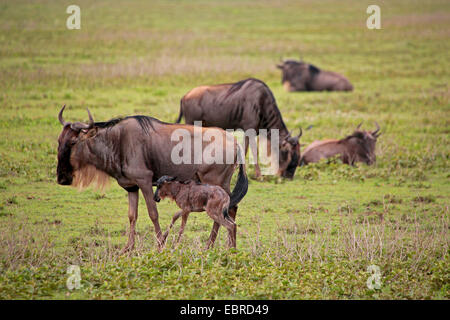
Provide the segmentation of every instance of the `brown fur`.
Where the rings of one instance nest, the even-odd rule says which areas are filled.
[[[179,217],[182,216],[182,225],[178,235],[177,242],[179,242],[184,230],[185,225],[187,221],[188,215],[192,212],[199,212],[206,211],[209,217],[214,221],[225,227],[229,231],[228,243],[231,248],[236,246],[235,232],[236,226],[234,222],[227,214],[230,201],[230,197],[221,187],[207,184],[201,184],[190,180],[183,183],[176,181],[166,181],[157,184],[157,189],[155,192],[155,200],[159,201],[161,199],[168,198],[174,201],[181,210],[174,215],[172,222],[168,229],[165,233],[163,237],[165,241],[171,228]]]
[[[378,133],[379,128],[375,131],[372,132],[359,130],[359,127],[354,131],[352,135],[340,140],[330,139],[312,142],[303,152],[301,161],[301,165],[305,165],[312,162],[318,162],[318,161],[339,155],[343,163],[353,165],[357,162],[364,162],[369,165],[374,164],[376,160],[375,149],[377,138],[380,134]]]
[[[180,112],[176,122],[180,123],[184,116],[186,124],[193,124],[197,121],[201,121],[203,127],[216,127],[224,129],[242,129],[244,132],[248,130],[255,130],[257,136],[260,129],[267,129],[269,136],[271,129],[279,130],[279,170],[278,174],[286,178],[292,179],[299,163],[300,155],[297,145],[301,134],[297,136],[291,136],[283,120],[272,91],[262,80],[250,78],[233,83],[197,87],[188,92],[180,101]],[[257,150],[251,150],[255,160],[255,177],[262,177],[258,162]],[[249,144],[255,142],[247,136],[244,143],[245,155],[248,151]]]
[[[202,95],[209,87],[210,86],[201,86],[196,88],[195,88],[188,92],[189,93],[185,96],[191,98],[196,98]]]
[[[281,82],[285,90],[289,92],[300,91],[353,91],[353,86],[347,78],[342,75],[335,72],[322,70],[312,65],[301,61],[287,60],[276,66],[282,70],[282,78]]]
[[[283,82],[283,86],[285,90],[285,91],[289,92],[292,91],[292,87],[290,81],[285,81]]]

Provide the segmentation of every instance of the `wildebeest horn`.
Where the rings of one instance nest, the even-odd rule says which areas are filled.
[[[89,118],[89,123],[87,124],[82,123],[78,122],[71,124],[71,128],[75,130],[90,129],[94,126],[94,121],[92,116],[88,108],[87,109],[87,110]]]
[[[94,120],[88,108],[87,109],[87,110],[89,118],[89,124],[92,128],[94,124]]]
[[[358,128],[359,130],[363,122],[361,122],[357,127],[356,129],[358,130]]]
[[[64,105],[60,111],[58,117],[60,123],[61,123],[64,127],[66,123],[62,115],[63,115],[63,112],[66,106],[65,103]]]
[[[285,140],[294,145],[298,143],[298,141],[302,135],[302,130],[303,129],[299,128],[300,132],[299,131],[299,135],[295,136],[292,136],[292,134],[293,130],[292,129],[286,137]]]
[[[379,132],[380,128],[379,124],[375,121],[375,124],[377,128],[376,130],[372,132],[372,135],[375,135]]]
[[[283,69],[284,62],[281,56],[280,57],[280,63],[282,64],[276,64],[276,67],[280,69]]]

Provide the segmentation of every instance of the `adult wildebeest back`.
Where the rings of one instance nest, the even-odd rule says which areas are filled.
[[[377,122],[376,124],[377,129],[373,131],[364,131],[360,130],[361,123],[359,124],[354,132],[345,138],[340,140],[329,140],[315,141],[304,149],[301,160],[301,165],[305,165],[312,162],[317,162],[321,160],[339,155],[343,163],[354,165],[355,162],[363,162],[370,165],[376,162],[375,149],[377,139],[381,133],[379,133],[380,128]]]
[[[236,130],[241,129],[245,131],[253,129],[258,136],[260,129],[267,129],[267,137],[270,141],[271,128],[279,130],[279,166],[278,175],[288,178],[293,178],[300,159],[300,147],[299,140],[301,133],[297,136],[292,136],[285,125],[275,99],[269,87],[263,82],[257,79],[251,78],[234,83],[196,87],[188,92],[180,101],[180,111],[177,123],[181,121],[184,115],[186,124],[192,124],[196,121],[202,121],[202,126]],[[249,143],[249,138],[246,134],[245,141],[245,154],[247,154]],[[260,177],[260,170],[257,162],[255,166],[256,175]]]
[[[276,66],[282,70],[282,80],[281,82],[287,92],[299,91],[353,91],[353,86],[348,79],[338,73],[322,70],[311,64],[305,63],[301,61],[287,60]]]
[[[237,208],[236,204],[245,196],[248,186],[248,182],[245,170],[244,160],[238,143],[232,135],[219,128],[202,128],[202,134],[208,129],[219,137],[223,137],[222,143],[202,140],[201,144],[202,152],[207,147],[215,147],[223,151],[224,156],[228,153],[232,155],[231,163],[224,161],[220,163],[194,163],[194,162],[175,164],[173,160],[172,149],[179,143],[172,140],[173,134],[177,129],[181,129],[188,134],[187,138],[191,138],[187,146],[194,150],[194,126],[164,123],[154,118],[143,116],[134,116],[102,122],[95,122],[88,110],[89,118],[89,124],[64,122],[63,116],[64,106],[61,110],[58,117],[63,129],[58,139],[58,156],[57,179],[58,183],[64,185],[77,185],[86,186],[98,177],[110,176],[117,180],[118,184],[128,191],[130,230],[129,239],[124,251],[132,249],[134,245],[134,237],[138,206],[138,193],[140,189],[145,199],[149,215],[154,225],[158,244],[162,246],[161,230],[159,225],[157,208],[153,198],[152,186],[159,177],[166,175],[175,176],[182,180],[193,180],[220,186],[229,194],[231,178],[235,169],[239,164],[239,172],[236,185],[230,196],[231,200],[229,214],[235,220]],[[208,242],[208,247],[213,245],[220,225],[215,223]]]

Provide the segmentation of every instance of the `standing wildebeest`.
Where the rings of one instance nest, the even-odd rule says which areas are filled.
[[[194,121],[202,121],[202,125],[208,127],[218,127],[224,129],[241,129],[245,132],[250,129],[255,130],[255,134],[259,135],[259,129],[267,129],[267,138],[270,143],[270,129],[279,129],[279,165],[278,175],[288,178],[293,178],[300,159],[300,147],[299,140],[301,133],[297,136],[292,136],[284,123],[272,92],[264,82],[251,78],[236,83],[202,86],[192,89],[181,99],[179,116],[176,122],[180,123],[184,115],[186,124],[194,124]],[[256,150],[252,150],[255,161],[255,173],[257,177],[262,176],[257,161]],[[245,135],[245,154],[247,154],[250,141],[249,136]]]
[[[236,224],[228,215],[230,199],[229,195],[219,186],[198,183],[192,180],[188,180],[184,182],[175,181],[176,177],[163,176],[156,182],[157,188],[153,199],[157,202],[167,197],[175,201],[178,206],[181,210],[174,215],[171,223],[168,229],[164,235],[164,241],[167,237],[169,231],[180,216],[182,217],[182,222],[178,236],[177,243],[179,242],[184,230],[188,217],[191,212],[199,212],[206,211],[209,217],[214,221],[225,227],[228,231],[228,243],[231,248],[237,246],[233,241],[233,235],[236,228]]]
[[[110,176],[116,179],[119,185],[128,191],[130,231],[128,242],[123,251],[133,249],[135,240],[135,228],[138,212],[139,188],[145,199],[149,215],[154,225],[157,241],[161,248],[164,244],[158,219],[158,213],[153,197],[152,185],[162,176],[167,175],[177,176],[181,180],[193,179],[205,183],[221,186],[226,192],[230,194],[230,182],[234,171],[239,161],[239,172],[236,185],[230,197],[230,216],[235,219],[237,208],[237,203],[245,196],[248,186],[248,182],[239,145],[234,137],[223,130],[218,128],[202,128],[202,135],[207,129],[223,138],[224,143],[220,144],[215,141],[201,141],[202,150],[212,146],[232,155],[232,161],[225,161],[209,164],[204,163],[196,164],[192,160],[188,163],[173,164],[171,151],[178,142],[172,141],[172,133],[178,129],[183,129],[189,136],[191,142],[190,146],[193,151],[194,135],[194,126],[170,124],[162,122],[154,118],[143,116],[132,116],[120,119],[114,119],[107,122],[95,122],[89,112],[89,124],[64,122],[63,116],[64,106],[59,113],[58,119],[64,128],[59,136],[57,178],[58,183],[62,185],[74,185],[85,186],[97,178]],[[208,247],[213,245],[220,225],[215,221],[208,243]],[[236,233],[234,232],[234,244]]]
[[[352,91],[353,87],[349,80],[339,74],[334,72],[321,70],[315,66],[301,61],[300,62],[293,60],[287,60],[276,66],[282,70],[282,83],[286,91],[290,92],[297,91]]]
[[[364,162],[369,165],[373,164],[376,160],[375,151],[376,142],[378,137],[381,133],[378,133],[380,129],[379,125],[375,122],[377,129],[371,132],[359,130],[361,124],[359,124],[353,134],[341,140],[329,140],[315,141],[305,148],[302,154],[301,165],[307,164],[313,162],[317,162],[321,160],[339,155],[343,163],[354,165],[355,162]]]

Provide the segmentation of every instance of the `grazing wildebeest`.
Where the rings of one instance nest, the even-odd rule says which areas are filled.
[[[193,161],[188,163],[174,164],[172,160],[172,151],[177,142],[172,140],[172,134],[178,129],[182,129],[189,135],[190,141],[187,146],[194,150],[194,126],[186,125],[169,124],[150,117],[137,115],[105,122],[95,122],[88,110],[89,118],[88,124],[78,122],[72,123],[64,121],[63,116],[64,106],[59,113],[58,117],[63,129],[58,139],[58,155],[57,178],[58,183],[62,185],[77,185],[86,186],[97,178],[110,176],[117,180],[118,184],[128,192],[129,206],[128,214],[130,223],[130,230],[128,242],[123,252],[130,250],[134,247],[135,237],[135,228],[138,212],[138,194],[139,188],[145,199],[149,216],[153,223],[159,247],[164,245],[158,218],[158,214],[153,195],[152,185],[162,176],[167,175],[176,176],[182,180],[192,179],[204,183],[221,186],[226,192],[230,194],[230,183],[234,170],[239,165],[239,173],[235,187],[231,195],[229,215],[235,220],[237,210],[237,203],[246,195],[248,184],[243,157],[240,145],[232,135],[218,128],[202,128],[202,135],[208,129],[219,137],[223,137],[223,143],[202,140],[201,145],[202,151],[207,147],[216,147],[226,155],[232,154],[231,161],[214,162],[209,164],[204,161],[198,164]],[[208,243],[208,247],[213,246],[220,225],[215,221]],[[237,235],[234,231],[234,240]]]
[[[250,129],[254,130],[257,136],[260,129],[267,129],[267,140],[270,141],[270,129],[279,129],[279,158],[278,175],[288,178],[293,178],[300,159],[299,139],[301,135],[301,128],[298,136],[292,136],[284,123],[275,99],[269,87],[263,82],[257,79],[251,78],[234,83],[197,87],[191,90],[181,99],[179,116],[176,122],[180,123],[183,115],[187,124],[194,124],[194,121],[202,121],[202,126],[236,130],[241,128],[245,132]],[[245,155],[247,153],[250,142],[246,134],[245,139]],[[255,173],[257,177],[261,176],[260,169],[256,160]],[[254,159],[257,159],[256,150],[252,150]]]
[[[198,183],[192,180],[188,180],[183,182],[175,181],[176,177],[162,176],[156,183],[157,188],[154,195],[154,200],[157,202],[167,197],[175,201],[177,205],[181,210],[174,215],[171,223],[168,229],[163,236],[165,241],[170,230],[178,218],[182,216],[182,222],[178,236],[177,243],[179,242],[184,230],[188,217],[191,212],[201,212],[206,211],[210,218],[214,221],[225,227],[228,231],[228,244],[231,248],[236,246],[235,240],[233,236],[236,225],[234,221],[230,218],[228,214],[230,199],[229,195],[219,186]]]
[[[363,162],[370,165],[376,162],[375,149],[376,143],[378,136],[382,133],[378,133],[380,129],[379,124],[375,122],[377,129],[371,132],[359,130],[361,125],[360,123],[354,132],[345,138],[340,140],[327,140],[315,141],[303,150],[300,166],[313,162],[317,162],[321,160],[339,155],[343,163],[354,165],[355,162]]]
[[[298,91],[353,91],[353,86],[346,77],[334,72],[322,70],[311,64],[300,61],[291,60],[287,60],[276,66],[282,70],[282,80],[281,82],[287,92]]]

